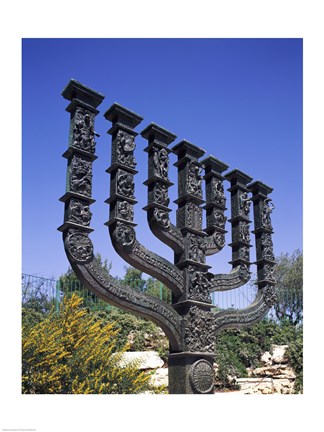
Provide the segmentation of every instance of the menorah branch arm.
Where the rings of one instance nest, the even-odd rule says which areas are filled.
[[[149,319],[161,327],[169,339],[171,348],[179,351],[181,344],[181,317],[172,307],[165,302],[145,293],[135,291],[133,288],[125,286],[111,276],[105,273],[98,263],[92,253],[90,257],[80,256],[75,257],[76,251],[73,245],[73,236],[76,236],[68,230],[64,234],[66,252],[72,268],[82,283],[90,290],[103,300],[113,305],[135,314]],[[88,242],[89,251],[93,250],[89,237]],[[81,263],[76,262],[81,258],[87,262]]]
[[[167,147],[177,137],[169,131],[154,123],[152,123],[141,132],[141,136],[148,141],[148,146],[144,149],[148,154],[148,179],[144,183],[148,188],[148,205],[143,209],[147,211],[147,218],[150,229],[154,235],[167,245],[173,249],[176,254],[183,253],[184,247],[183,236],[179,228],[172,223],[169,216],[171,210],[168,206],[170,201],[168,193],[168,188],[174,184],[169,181],[168,175],[169,169],[169,153],[172,151]]]
[[[225,179],[222,174],[228,167],[228,165],[220,161],[213,156],[209,156],[202,161],[205,170],[205,174],[204,178],[205,182],[206,198],[206,204],[204,208],[206,212],[206,219],[207,223],[205,231],[208,235],[205,239],[206,247],[206,255],[209,256],[218,253],[225,245],[225,235],[226,233],[225,226],[227,218],[224,213],[226,209],[226,198],[225,198],[223,182]]]
[[[174,265],[162,257],[150,251],[139,242],[136,239],[135,229],[129,225],[118,223],[114,226],[110,226],[109,229],[113,245],[116,251],[126,262],[144,272],[154,277],[171,289],[174,295],[181,296],[184,282],[182,272]]]
[[[250,272],[248,266],[245,264],[240,264],[229,272],[228,274],[216,274],[208,273],[209,283],[209,292],[220,291],[225,291],[241,287],[250,280]]]
[[[183,277],[182,273],[176,266],[160,256],[150,251],[141,244],[136,238],[134,218],[135,190],[134,176],[137,172],[135,169],[136,163],[134,155],[135,145],[135,138],[138,134],[133,129],[142,121],[142,117],[127,109],[117,104],[113,104],[104,115],[106,119],[112,122],[113,124],[108,133],[112,135],[112,154],[111,165],[107,171],[111,175],[110,190],[110,197],[106,201],[110,206],[110,215],[109,220],[106,224],[109,228],[110,235],[114,247],[116,251],[126,262],[135,267],[156,278],[170,288],[174,295],[179,296],[183,293]]]
[[[275,304],[275,300],[272,288],[268,286],[264,286],[263,288],[259,289],[254,302],[249,306],[243,309],[228,309],[217,312],[213,314],[213,319],[211,320],[214,334],[216,334],[225,329],[234,329],[248,327],[258,322],[267,314],[271,307]]]

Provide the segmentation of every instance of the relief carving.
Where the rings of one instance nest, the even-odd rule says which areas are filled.
[[[134,199],[134,192],[135,188],[133,176],[132,174],[119,170],[117,176],[117,193],[126,197]]]
[[[133,207],[129,202],[125,201],[118,201],[117,204],[117,217],[120,217],[128,221],[133,221],[134,212]]]
[[[239,200],[239,214],[247,218],[249,218],[250,206],[250,198],[248,197],[248,193],[245,191],[240,195]]]
[[[94,121],[95,115],[89,111],[82,108],[77,108],[75,114],[75,121],[73,129],[73,136],[72,145],[75,147],[88,152],[94,155],[95,149],[95,142],[94,135],[100,136],[94,132]]]
[[[162,228],[167,229],[169,228],[171,224],[170,222],[168,213],[166,211],[156,208],[155,207],[153,214],[153,215],[155,219]]]
[[[159,149],[158,150],[155,146],[153,149],[154,153],[153,158],[153,162],[155,170],[155,174],[160,177],[166,180],[168,180],[168,174],[169,158],[167,150],[163,148]]]
[[[136,164],[135,158],[133,154],[135,147],[135,137],[119,129],[116,139],[117,143],[117,158],[118,162],[133,169],[135,168]]]
[[[225,207],[226,201],[224,190],[223,182],[220,180],[214,177],[212,179],[212,187],[213,197],[212,199],[213,203],[223,207]]]
[[[88,261],[93,255],[93,246],[91,241],[88,235],[85,231],[74,229],[68,229],[67,235],[65,239],[65,243],[66,247],[74,261],[81,263]]]
[[[262,254],[262,258],[274,261],[273,246],[271,235],[270,233],[262,233],[261,236],[261,242]]]
[[[206,352],[215,353],[215,339],[214,324],[213,319],[214,315],[212,312],[201,309],[197,306],[192,306],[189,311],[185,318],[186,325],[184,337],[185,349],[191,352]]]
[[[248,243],[250,242],[250,234],[249,225],[247,222],[243,221],[241,221],[239,227],[239,240],[243,242]]]
[[[207,248],[205,241],[205,239],[200,237],[195,236],[194,234],[188,233],[187,236],[188,244],[187,242],[188,258],[190,260],[195,261],[199,263],[204,263],[205,261],[205,255]]]
[[[168,188],[165,184],[160,182],[156,182],[155,184],[154,195],[154,201],[155,203],[163,205],[167,207],[169,204],[170,200],[168,196]]]
[[[194,162],[190,162],[189,165],[188,169],[187,188],[188,192],[200,198],[202,197],[202,180],[201,173],[202,169],[200,165]]]
[[[87,203],[80,200],[75,199],[71,199],[68,209],[67,214],[67,221],[75,223],[86,226],[89,226],[92,215],[91,210],[90,212],[90,207]]]
[[[213,217],[215,226],[219,228],[224,229],[227,218],[224,214],[223,210],[220,209],[215,207],[214,209],[213,207]]]
[[[92,166],[91,162],[81,158],[80,156],[73,155],[69,168],[70,191],[74,192],[90,197],[92,190]]]
[[[114,232],[114,236],[117,242],[123,246],[124,247],[129,247],[133,245],[135,241],[136,237],[134,228],[131,226],[118,221],[116,225],[116,228]]]
[[[189,277],[189,299],[204,302],[211,303],[212,301],[210,295],[209,287],[210,283],[205,272],[197,271],[194,267],[190,266],[188,267]]]
[[[186,205],[185,209],[186,215],[186,226],[192,228],[199,230],[201,230],[202,224],[202,208],[192,202],[188,202]]]
[[[262,228],[272,229],[271,217],[271,213],[272,213],[275,207],[274,206],[271,199],[267,198],[264,202],[262,212]],[[271,208],[270,206],[271,203]]]

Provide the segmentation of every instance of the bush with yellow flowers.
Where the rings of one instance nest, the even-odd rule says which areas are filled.
[[[87,310],[82,307],[82,298],[74,294],[69,298],[64,300],[58,313],[53,311],[43,320],[33,325],[27,322],[23,322],[22,331],[22,393],[29,394],[120,394],[139,393],[148,389],[150,376],[139,370],[136,363],[121,367],[119,365],[122,354],[128,349],[126,345],[116,353],[117,333],[114,324],[108,323],[89,314]]]

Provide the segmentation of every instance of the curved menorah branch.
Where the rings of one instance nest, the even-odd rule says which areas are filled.
[[[275,265],[271,235],[273,233],[270,215],[274,207],[269,205],[270,200],[268,195],[273,189],[259,181],[255,181],[246,188],[253,193],[251,200],[253,202],[254,214],[254,229],[256,249],[257,281],[258,291],[254,302],[247,308],[240,310],[229,309],[222,311],[216,313],[214,319],[214,331],[217,333],[224,329],[235,328],[246,326],[250,326],[261,319],[277,301],[275,290],[275,282],[273,274],[273,270]]]
[[[168,207],[169,203],[168,188],[174,184],[169,181],[168,175],[169,167],[169,153],[172,151],[167,147],[176,137],[175,135],[154,123],[152,123],[141,132],[141,136],[148,140],[148,146],[144,149],[148,154],[148,180],[144,183],[148,188],[148,205],[143,209],[147,211],[147,218],[150,229],[154,235],[167,245],[173,249],[175,253],[179,254],[183,252],[184,248],[183,236],[181,232],[170,220],[169,215],[171,211]]]
[[[225,245],[225,233],[226,235],[225,224],[227,219],[224,213],[226,209],[226,198],[225,198],[223,182],[225,178],[222,176],[222,172],[228,168],[228,165],[220,161],[213,156],[209,156],[201,162],[205,170],[205,174],[204,178],[205,182],[206,198],[206,204],[204,208],[206,212],[206,220],[207,222],[205,232],[209,235],[205,238],[206,246],[206,255],[209,256],[217,253],[222,250]]]
[[[70,238],[76,235],[68,230],[63,233],[66,252],[73,270],[81,282],[90,290],[103,300],[113,305],[143,317],[148,318],[162,328],[169,340],[171,349],[177,351],[181,350],[181,317],[174,309],[165,302],[158,299],[150,295],[136,291],[130,287],[123,285],[110,275],[105,274],[96,261],[92,253],[90,257],[86,257],[81,251],[77,252],[74,248],[74,241]],[[87,236],[86,244],[89,252],[93,251],[92,244]],[[82,259],[87,261],[81,264],[77,262],[76,259]]]
[[[134,155],[135,143],[135,138],[138,133],[133,130],[143,119],[133,112],[115,103],[109,108],[105,114],[105,118],[113,123],[111,129],[107,132],[112,135],[112,156],[111,165],[107,172],[111,174],[110,193],[110,197],[106,202],[110,204],[110,218],[107,223],[114,248],[119,255],[127,262],[133,266],[156,278],[170,288],[175,296],[180,296],[183,291],[183,274],[176,266],[160,256],[150,251],[141,244],[136,238],[133,207],[136,202],[134,194],[135,189],[134,176],[137,172],[135,169],[136,164]]]
[[[243,309],[229,309],[214,313],[213,321],[213,330],[216,335],[221,331],[227,329],[234,329],[248,327],[261,320],[266,315],[269,310],[276,302],[272,287],[266,286],[260,289],[259,289],[255,299],[251,305]]]
[[[220,291],[225,291],[241,287],[250,280],[250,272],[248,266],[245,264],[241,264],[236,267],[226,274],[215,274],[208,273],[210,283],[209,288],[209,292]]]
[[[228,189],[231,193],[231,218],[229,221],[232,226],[232,242],[230,245],[232,248],[232,270],[227,274],[208,274],[210,281],[210,291],[224,291],[240,287],[250,280],[250,232],[249,223],[250,201],[247,194],[248,190],[246,185],[253,179],[239,170],[235,169],[223,177],[231,182],[231,187]],[[218,185],[218,190],[223,191],[223,187]],[[224,206],[223,192],[220,195]],[[222,181],[217,178],[217,185]],[[215,209],[220,212],[220,207]],[[216,165],[215,160],[212,164]],[[222,166],[224,171],[225,166]]]

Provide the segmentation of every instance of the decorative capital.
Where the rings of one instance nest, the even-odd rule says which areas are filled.
[[[174,153],[178,156],[178,160],[182,159],[183,158],[197,159],[201,157],[205,154],[205,150],[193,144],[186,140],[182,140],[182,141],[175,145],[172,149],[173,153]]]
[[[134,112],[124,107],[117,103],[114,103],[104,114],[105,119],[112,122],[114,126],[110,129],[109,133],[113,133],[115,125],[127,127],[125,128],[132,130],[138,125],[142,122],[143,118]]]
[[[84,85],[78,81],[71,79],[67,85],[62,92],[62,96],[72,103],[65,109],[70,112],[78,105],[80,105],[93,111],[97,113],[96,107],[97,108],[105,97],[103,94],[99,93]]]
[[[215,158],[214,156],[210,156],[201,161],[201,162],[205,169],[205,174],[206,172],[205,178],[208,176],[212,174],[221,175],[221,173],[227,169],[228,169],[228,165]]]
[[[253,180],[252,177],[249,176],[243,172],[237,169],[233,170],[227,174],[225,176],[226,179],[231,182],[231,187],[239,186],[240,187],[246,188],[246,185]]]
[[[174,141],[177,137],[174,134],[158,125],[154,123],[151,123],[140,133],[142,137],[148,140],[150,145],[153,141],[158,141],[166,145],[168,145]]]
[[[273,188],[270,187],[260,181],[255,181],[248,186],[249,191],[251,191],[254,197],[257,195],[261,195],[264,197],[268,197],[266,196],[272,192],[273,192]]]

